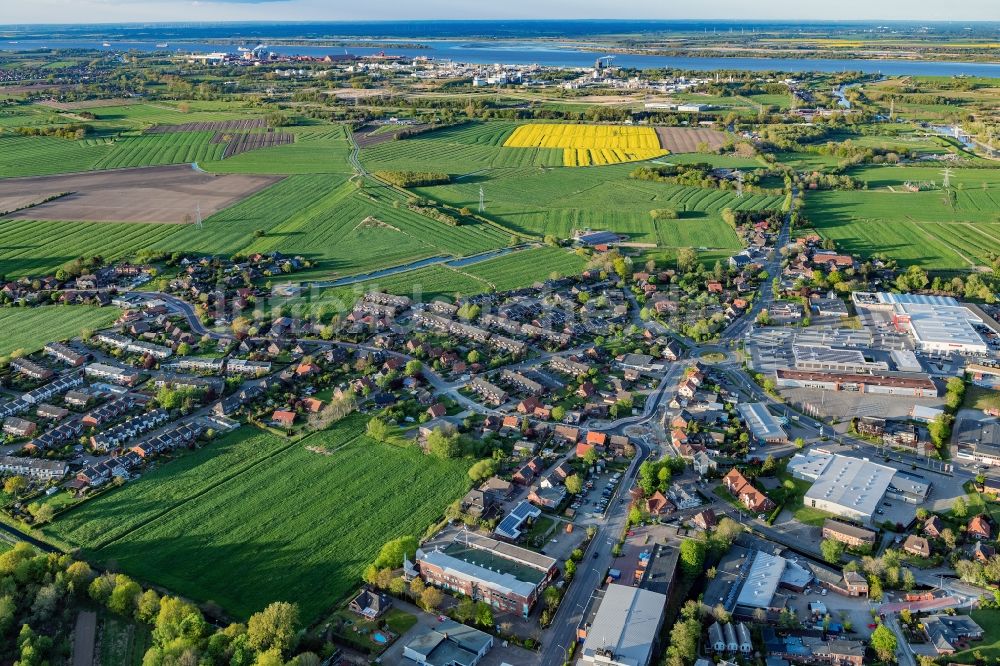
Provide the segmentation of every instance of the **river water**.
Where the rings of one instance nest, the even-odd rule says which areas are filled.
[[[732,70],[796,72],[815,71],[826,72],[859,71],[886,75],[941,76],[967,76],[1000,77],[1000,63],[981,63],[904,60],[821,59],[667,56],[624,54],[616,56],[614,64],[623,67],[645,69],[658,68],[707,71]],[[591,67],[602,53],[584,50],[569,44],[520,40],[457,40],[419,40],[428,48],[379,48],[294,45],[270,45],[267,50],[283,55],[322,56],[332,54],[372,55],[380,52],[411,57],[422,56],[474,64],[533,64],[562,67]],[[27,50],[43,48],[64,49],[101,49],[111,51],[158,51],[187,53],[236,52],[236,47],[229,41],[168,42],[167,48],[158,47],[158,41],[115,41],[106,48],[101,40],[86,38],[53,38],[46,39],[10,40],[0,42],[0,50]],[[245,47],[252,48],[258,44],[248,42]]]

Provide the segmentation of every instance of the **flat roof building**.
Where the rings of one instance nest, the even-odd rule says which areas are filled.
[[[822,345],[813,345],[793,344],[792,350],[795,368],[800,370],[845,372],[867,374],[874,372],[884,372],[889,370],[888,364],[883,361],[868,361],[860,350],[836,348]]]
[[[429,584],[466,595],[477,601],[484,601],[502,611],[519,613],[526,618],[542,591],[552,579],[557,571],[554,559],[529,550],[474,533],[464,533],[443,548],[419,549],[416,554],[421,577]]]
[[[580,663],[604,666],[646,666],[650,663],[656,641],[661,629],[667,597],[663,594],[630,586],[611,584],[607,588],[581,649]]]
[[[783,369],[775,369],[776,384],[780,388],[814,388],[823,390],[840,391],[910,397],[937,397],[939,393],[938,387],[929,375],[914,373],[899,373],[887,372],[872,374],[845,373],[826,371],[806,371]]]
[[[856,292],[852,297],[857,307],[891,312],[892,322],[898,331],[910,333],[919,349],[930,352],[955,352],[973,354],[987,354],[990,348],[976,329],[976,325],[983,325],[983,320],[970,309],[952,297],[908,294]]]
[[[412,660],[421,666],[475,666],[492,648],[494,640],[491,635],[476,629],[449,619],[444,619],[436,626],[421,632],[404,647],[403,656]]]
[[[863,523],[870,523],[879,505],[893,481],[896,472],[894,468],[857,458],[838,455],[831,455],[826,466],[822,470],[804,497],[804,505]]]

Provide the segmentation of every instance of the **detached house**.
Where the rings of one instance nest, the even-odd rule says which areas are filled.
[[[272,415],[271,420],[275,424],[289,429],[294,423],[296,416],[294,412],[283,410],[275,410]]]
[[[903,543],[903,550],[909,554],[924,558],[930,557],[931,553],[931,548],[926,538],[914,535],[909,535]]]
[[[977,515],[970,520],[967,527],[967,533],[970,537],[981,540],[990,540],[992,531],[991,526],[985,516],[981,515]]]
[[[723,484],[735,498],[749,510],[755,513],[762,513],[773,509],[775,505],[768,497],[754,487],[737,469],[733,468],[723,479]]]

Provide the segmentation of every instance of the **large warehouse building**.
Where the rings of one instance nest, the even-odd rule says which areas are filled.
[[[868,374],[789,370],[780,368],[775,370],[776,385],[780,388],[812,388],[833,391],[842,391],[908,397],[936,397],[940,394],[937,385],[929,375],[918,373],[909,373],[895,372]]]
[[[956,352],[966,354],[988,354],[988,345],[975,328],[986,323],[970,309],[951,297],[910,294],[856,292],[851,296],[857,308],[891,313],[893,324],[898,331],[907,333],[912,336],[917,348],[926,352]]]
[[[792,348],[795,368],[799,370],[814,371],[828,371],[854,373],[862,374],[866,373],[885,372],[889,370],[888,362],[880,361],[871,361],[865,358],[863,353],[856,349],[848,349],[834,348],[822,345],[810,345],[794,344]]]
[[[582,646],[580,660],[582,664],[605,666],[646,666],[650,663],[653,650],[661,629],[667,597],[659,593],[626,585],[610,584],[605,593]]]
[[[925,500],[931,486],[927,482],[904,474],[891,467],[859,458],[820,452],[813,452],[806,454],[797,454],[788,462],[788,471],[796,478],[813,482],[803,499],[805,506],[815,508],[864,524],[871,524],[880,504],[886,497],[912,504],[917,504]]]

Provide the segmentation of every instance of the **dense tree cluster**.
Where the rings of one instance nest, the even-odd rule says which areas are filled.
[[[434,172],[392,171],[378,171],[373,174],[380,179],[390,183],[399,187],[407,188],[438,185],[450,183],[451,179],[450,175],[446,173]]]
[[[143,659],[144,666],[191,663],[207,666],[314,666],[320,662],[312,652],[293,656],[299,640],[300,626],[297,605],[278,602],[251,616],[246,625],[237,623],[218,629],[208,623],[197,606],[178,597],[161,596],[154,590],[145,590],[135,581],[123,574],[95,572],[89,565],[65,555],[39,553],[27,544],[21,543],[0,556],[0,661],[15,662],[20,666],[38,666],[65,661],[69,657],[72,631],[78,613],[97,604],[107,612],[131,621],[151,625],[153,642]]]

